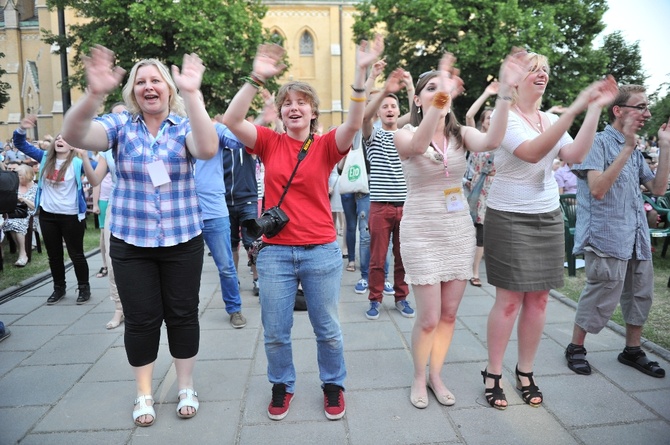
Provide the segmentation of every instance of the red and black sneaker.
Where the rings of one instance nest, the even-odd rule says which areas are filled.
[[[272,400],[268,408],[268,415],[271,420],[281,420],[286,417],[289,411],[289,406],[294,395],[293,393],[286,393],[286,384],[274,384],[272,390]]]
[[[325,384],[323,388],[324,394],[324,409],[326,417],[331,420],[336,420],[340,419],[344,416],[345,412],[344,389],[338,385],[332,384]]]

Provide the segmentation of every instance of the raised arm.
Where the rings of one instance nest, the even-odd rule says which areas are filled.
[[[358,47],[357,54],[357,64],[348,114],[345,122],[336,129],[336,140],[339,153],[346,153],[349,149],[351,145],[355,134],[361,127],[364,119],[365,103],[366,99],[365,96],[366,90],[364,85],[367,68],[373,65],[379,58],[383,52],[384,46],[383,38],[380,34],[376,34],[372,42],[362,41]]]
[[[495,149],[500,145],[507,130],[507,124],[512,98],[512,92],[515,85],[522,81],[523,77],[527,75],[529,67],[528,53],[517,48],[513,48],[511,53],[506,57],[501,66],[499,76],[500,81],[497,88],[498,92],[495,109],[492,115],[490,125],[487,132],[483,133],[472,127],[466,126],[461,128],[465,148],[471,151],[487,151]]]
[[[438,69],[439,75],[435,77],[436,88],[431,104],[422,104],[423,117],[414,134],[408,130],[398,130],[394,136],[395,145],[401,158],[407,158],[422,154],[426,151],[431,142],[440,121],[445,119],[450,110],[453,95],[457,95],[462,85],[462,81],[458,75],[458,70],[454,69],[455,57],[450,53],[445,53],[440,60]]]
[[[257,135],[257,130],[254,124],[245,120],[256,94],[266,81],[282,72],[286,67],[281,61],[286,51],[280,46],[275,44],[264,44],[259,46],[253,64],[253,72],[234,97],[223,116],[223,122],[244,145],[251,148],[255,146]]]
[[[73,147],[72,149],[77,152],[83,163],[84,173],[92,187],[98,186],[102,181],[108,172],[108,167],[106,159],[100,155],[98,158],[97,166],[94,167],[90,161],[87,151]]]
[[[561,148],[560,156],[564,161],[572,163],[581,163],[593,144],[595,134],[597,130],[602,108],[608,105],[615,99],[618,92],[618,88],[616,82],[612,76],[608,76],[607,78],[594,84],[591,89],[587,89],[588,95],[588,99],[587,112],[583,122],[573,142]]]
[[[544,132],[535,138],[524,142],[514,151],[514,155],[527,162],[535,163],[544,158],[571,126],[575,118],[589,107],[590,115],[585,118],[587,125],[582,127],[584,131],[580,130],[574,142],[562,148],[560,154],[565,161],[573,163],[579,163],[591,147],[597,124],[597,116],[594,123],[594,113],[600,114],[600,109],[616,97],[618,88],[614,79],[610,75],[608,78],[594,83],[581,92],[577,98],[566,110],[557,121]]]
[[[650,191],[656,195],[663,195],[667,190],[668,178],[670,174],[670,118],[667,123],[663,123],[658,132],[658,144],[659,152],[658,165],[654,179],[644,184]]]
[[[32,128],[36,125],[37,119],[35,115],[27,115],[20,121],[20,125],[18,129],[13,132],[13,143],[15,147],[23,153],[39,162],[41,161],[46,152],[31,144],[26,139],[26,129]]]
[[[186,138],[186,146],[190,153],[197,159],[210,159],[218,152],[218,137],[201,97],[200,86],[205,68],[200,58],[195,54],[185,54],[181,70],[176,66],[172,65],[172,76],[181,96],[184,100],[185,108],[191,127],[191,131]]]
[[[114,54],[111,50],[99,45],[92,48],[90,57],[83,57],[87,82],[87,88],[82,99],[69,109],[64,118],[62,132],[63,139],[73,146],[84,147],[93,151],[105,151],[108,147],[108,141],[104,127],[100,124],[93,121],[107,94],[118,87],[124,76],[126,70],[114,65]]]
[[[476,127],[475,116],[477,113],[488,99],[490,96],[498,94],[499,84],[496,80],[486,87],[484,91],[475,101],[466,113],[465,124],[470,127]]]

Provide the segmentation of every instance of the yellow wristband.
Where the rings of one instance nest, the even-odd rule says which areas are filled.
[[[365,102],[366,100],[366,98],[364,97],[357,97],[351,96],[350,99],[351,101],[356,102]]]

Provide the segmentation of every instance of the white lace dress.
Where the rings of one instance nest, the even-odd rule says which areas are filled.
[[[400,224],[400,248],[406,274],[405,281],[409,284],[420,285],[433,284],[457,279],[466,280],[472,277],[472,266],[475,250],[475,231],[465,197],[462,196],[463,209],[458,211],[448,212],[444,193],[445,189],[459,188],[462,195],[462,180],[466,167],[465,149],[454,149],[452,139],[447,150],[447,169],[449,176],[445,177],[445,169],[441,154],[430,146],[424,155],[412,157],[401,162],[408,186],[408,192],[403,211],[403,217]]]

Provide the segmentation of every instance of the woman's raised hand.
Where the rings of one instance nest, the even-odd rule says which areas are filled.
[[[172,68],[172,76],[176,85],[181,92],[187,92],[192,93],[197,91],[200,87],[205,67],[200,58],[195,53],[184,55],[181,71],[177,66],[173,65]]]
[[[513,88],[517,86],[529,72],[529,55],[525,50],[515,47],[506,57],[501,66],[499,76],[499,91],[497,95],[510,96]]]
[[[28,114],[21,119],[20,124],[20,128],[24,130],[35,127],[37,123],[37,116],[32,114]]]
[[[607,105],[613,101],[618,93],[618,87],[615,79],[610,74],[604,79],[600,80],[593,83],[583,90],[580,93],[573,103],[572,103],[570,108],[575,108],[578,113],[583,111],[591,104],[603,107]]]
[[[440,81],[442,86],[441,90],[446,92],[450,95],[452,100],[464,91],[463,82],[459,75],[461,71],[454,67],[456,59],[452,53],[447,52],[442,57],[439,63],[438,68],[439,73],[438,78]]]
[[[381,34],[375,34],[374,39],[370,42],[366,40],[362,40],[359,45],[357,51],[357,62],[359,67],[368,68],[377,62],[384,50],[384,40]]]
[[[494,81],[486,87],[485,90],[486,93],[492,96],[498,94],[499,89],[499,85],[500,85],[498,81]]]
[[[370,71],[370,77],[374,79],[378,77],[382,74],[383,70],[387,64],[385,60],[385,58],[382,58],[373,63],[373,64]]]
[[[607,106],[615,100],[618,94],[618,86],[616,80],[612,75],[608,75],[606,78],[600,81],[596,82],[594,90],[590,97],[590,103],[598,106],[602,108]]]
[[[404,75],[405,71],[401,68],[397,68],[392,72],[391,72],[386,81],[384,87],[385,92],[394,94],[400,91],[405,85]]]
[[[115,58],[113,52],[104,46],[96,45],[91,50],[90,56],[83,56],[82,58],[85,68],[87,83],[87,90],[92,94],[102,96],[106,95],[118,87],[123,79],[126,71],[122,68],[114,65]]]
[[[253,64],[253,71],[255,75],[260,77],[264,81],[276,76],[282,72],[287,67],[281,61],[285,53],[285,49],[277,44],[261,44],[258,48]]]

